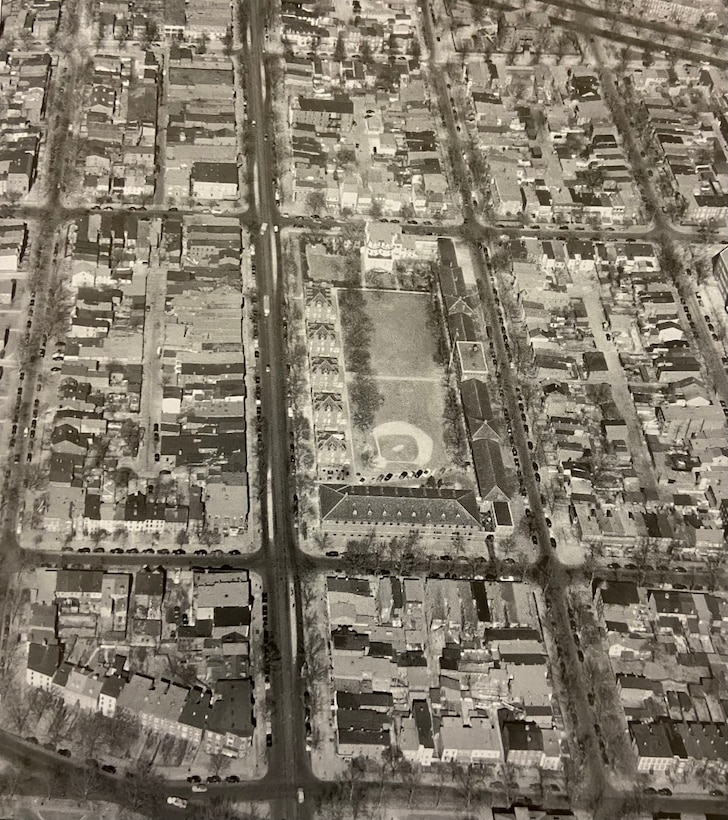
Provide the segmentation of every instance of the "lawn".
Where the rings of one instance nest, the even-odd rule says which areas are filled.
[[[377,385],[384,398],[383,406],[377,411],[373,430],[364,437],[360,431],[354,431],[356,470],[366,474],[418,469],[436,470],[453,466],[444,448],[442,433],[443,393],[439,380],[419,380],[379,379]],[[402,433],[391,431],[377,437],[374,433],[380,425],[394,423],[402,424]],[[370,468],[363,467],[359,457],[363,450],[369,451],[375,456]],[[405,424],[417,428],[418,436],[409,435]],[[425,441],[421,451],[417,441]]]
[[[428,325],[430,294],[406,292],[376,292],[368,291],[365,295],[367,313],[372,320],[374,327],[370,351],[372,369],[377,376],[441,379],[442,370],[433,359],[437,349],[437,341]]]
[[[376,412],[372,428],[368,433],[352,428],[356,471],[371,477],[388,472],[396,473],[420,468],[435,471],[453,466],[443,443],[443,419],[444,393],[442,385],[443,368],[435,362],[438,342],[429,322],[430,297],[427,293],[365,291],[365,309],[372,322],[373,328],[369,350],[373,380],[384,402]],[[372,457],[366,467],[362,458],[364,452]]]

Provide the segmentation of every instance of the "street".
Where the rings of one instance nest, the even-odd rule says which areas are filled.
[[[263,571],[269,599],[271,641],[277,649],[272,655],[271,685],[273,746],[270,750],[268,777],[284,784],[271,803],[272,820],[310,817],[308,807],[295,799],[296,790],[311,778],[305,743],[301,673],[303,658],[303,630],[301,618],[293,618],[292,607],[298,615],[303,611],[289,478],[286,372],[282,324],[283,288],[281,280],[279,226],[275,203],[272,144],[266,129],[273,120],[265,73],[263,48],[265,31],[263,0],[254,0],[245,7],[247,17],[238,28],[248,36],[241,36],[247,81],[246,95],[251,126],[254,121],[255,156],[248,159],[249,178],[259,230],[252,239],[256,245],[258,310],[262,417],[265,421],[260,476],[267,476],[267,486],[261,494],[262,548],[267,560]]]
[[[342,559],[312,558],[300,552],[292,501],[293,487],[289,454],[287,368],[280,230],[340,229],[345,222],[281,215],[275,198],[273,113],[264,56],[266,3],[262,0],[233,4],[240,67],[254,151],[245,158],[249,207],[232,209],[225,214],[239,218],[255,247],[258,337],[262,443],[260,473],[262,478],[260,542],[254,554],[127,554],[35,551],[26,555],[38,565],[136,569],[142,566],[249,568],[261,573],[269,601],[271,688],[267,695],[272,725],[267,774],[262,780],[231,784],[211,784],[207,798],[192,793],[189,782],[167,783],[164,792],[190,798],[190,809],[213,796],[270,801],[271,820],[310,820],[314,798],[331,785],[314,777],[306,748],[302,670],[304,659],[302,577],[306,571],[343,570]],[[489,224],[479,219],[472,207],[467,168],[458,149],[451,153],[461,181],[463,222],[446,226],[402,221],[403,234],[458,237],[469,245],[475,273],[483,288],[483,313],[490,329],[498,363],[498,379],[511,442],[521,459],[523,484],[541,557],[535,569],[541,572],[549,616],[566,670],[578,666],[564,603],[564,589],[571,576],[557,562],[519,406],[520,392],[516,373],[509,367],[510,353],[500,326],[500,313],[495,298],[493,272],[485,245],[500,235],[544,239],[588,238],[596,231],[580,226]],[[57,187],[50,185],[45,203],[12,209],[13,216],[48,220],[48,237],[67,221],[92,212],[134,214],[142,218],[209,213],[209,207],[164,207],[163,166],[153,204],[148,206],[112,205],[87,208],[63,207]],[[572,707],[569,729],[587,767],[583,775],[601,788],[599,807],[604,817],[616,815],[625,795],[605,787],[593,721],[582,680],[571,680],[567,698]],[[84,764],[77,760],[66,760],[0,730],[4,757],[33,772],[26,788],[42,792],[46,769],[61,769],[72,777]],[[657,214],[652,224],[600,234],[608,240],[654,239],[657,243],[698,240],[698,232],[674,227],[660,211],[656,192],[650,187],[647,192]],[[163,330],[164,280],[155,258],[148,269],[147,294],[151,320],[144,336],[144,362],[155,362]],[[42,319],[48,306],[48,285],[59,251],[50,241],[36,249],[35,266],[40,280],[34,321],[28,335],[28,351],[40,347]],[[698,340],[720,393],[728,402],[728,382],[687,276],[676,282],[696,319]],[[153,427],[161,394],[161,375],[157,373],[144,390],[140,415],[148,429],[139,460],[150,470],[154,465]],[[23,471],[16,464],[5,484],[5,544],[14,545]],[[430,82],[444,116],[450,144],[458,148],[460,141],[443,76],[432,57]],[[650,797],[654,809],[714,810],[720,801],[698,795],[668,799]],[[47,172],[50,179],[63,178],[66,151],[61,133]],[[428,0],[420,0],[422,22],[431,56],[437,49]],[[101,790],[109,799],[118,799],[125,786],[122,778],[104,775]],[[26,365],[25,392],[32,396],[43,361]],[[453,564],[431,560],[416,567],[417,572],[453,572]],[[30,421],[32,399],[22,396],[18,408],[20,430]],[[646,459],[635,419],[629,437],[635,454]],[[21,437],[14,452],[25,463],[29,444]],[[159,162],[163,165],[165,142],[163,121],[157,144]],[[625,383],[618,384],[617,396],[625,405],[630,399]],[[181,817],[180,810],[166,806],[160,818]],[[616,352],[609,359],[610,370],[622,373]],[[459,562],[454,572],[466,576],[468,567]],[[302,787],[307,798],[300,804],[296,792]],[[574,21],[552,19],[574,29]],[[1,205],[0,215],[12,215]]]

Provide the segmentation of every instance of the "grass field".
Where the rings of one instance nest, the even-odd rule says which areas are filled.
[[[428,463],[420,465],[432,470],[450,466],[451,462],[444,448],[442,433],[442,420],[444,400],[443,392],[439,379],[431,381],[416,381],[404,380],[378,380],[379,389],[384,397],[384,403],[376,415],[375,426],[395,421],[408,423],[418,428],[432,440],[432,454]],[[417,466],[414,461],[406,460],[411,454],[410,447],[405,447],[402,452],[399,460],[387,462],[387,471],[410,469]],[[375,442],[370,435],[372,450],[376,450]]]
[[[356,470],[371,477],[379,473],[426,468],[433,471],[453,467],[444,446],[442,432],[444,397],[442,382],[443,370],[432,358],[437,349],[437,341],[428,325],[429,295],[424,293],[367,291],[365,295],[367,313],[373,324],[370,355],[373,377],[384,400],[376,414],[372,431],[366,434],[354,429],[353,434]],[[361,455],[366,451],[372,455],[372,464],[364,468]],[[376,434],[380,425],[389,425]]]
[[[374,325],[370,351],[372,368],[378,376],[413,378],[431,378],[439,381],[442,374],[441,368],[434,362],[433,356],[437,349],[436,340],[427,324],[430,296],[426,294],[406,292],[377,292],[367,291],[366,296],[366,309]]]

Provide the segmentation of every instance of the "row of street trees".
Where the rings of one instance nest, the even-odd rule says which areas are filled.
[[[366,311],[364,291],[357,287],[350,287],[339,292],[340,317],[344,340],[346,369],[354,374],[349,389],[349,397],[353,405],[352,421],[361,431],[368,431],[373,426],[377,410],[382,406],[384,399],[377,386],[371,364],[370,348],[373,331],[373,323]]]
[[[373,528],[362,538],[349,540],[343,558],[343,565],[351,573],[368,573],[377,574],[385,565],[397,574],[405,575],[412,571],[416,565],[425,561],[425,554],[420,542],[420,532],[413,530],[403,536],[395,536],[387,540],[380,538]]]
[[[377,761],[360,756],[352,760],[346,770],[329,789],[318,796],[316,808],[322,815],[335,820],[341,820],[345,817],[379,816],[383,806],[416,807],[462,812],[465,818],[480,813],[481,809],[495,793],[507,805],[511,804],[518,794],[519,786],[515,768],[510,763],[481,765],[462,764],[454,760],[433,765],[426,780],[422,766],[406,759],[396,746],[387,746],[382,751],[381,760]]]

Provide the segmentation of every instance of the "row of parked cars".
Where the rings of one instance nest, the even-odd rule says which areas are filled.
[[[218,549],[210,551],[203,549],[199,549],[192,552],[179,548],[172,550],[165,548],[156,549],[150,548],[146,548],[141,550],[137,548],[122,548],[116,547],[107,551],[112,554],[138,554],[177,555],[190,555],[205,556],[210,555],[214,556],[237,555],[241,555],[241,551],[236,549],[228,551],[224,551]],[[70,546],[63,546],[62,552],[76,552],[81,554],[96,553],[103,553],[107,552],[106,548],[99,546],[94,548],[84,547],[77,549]]]

